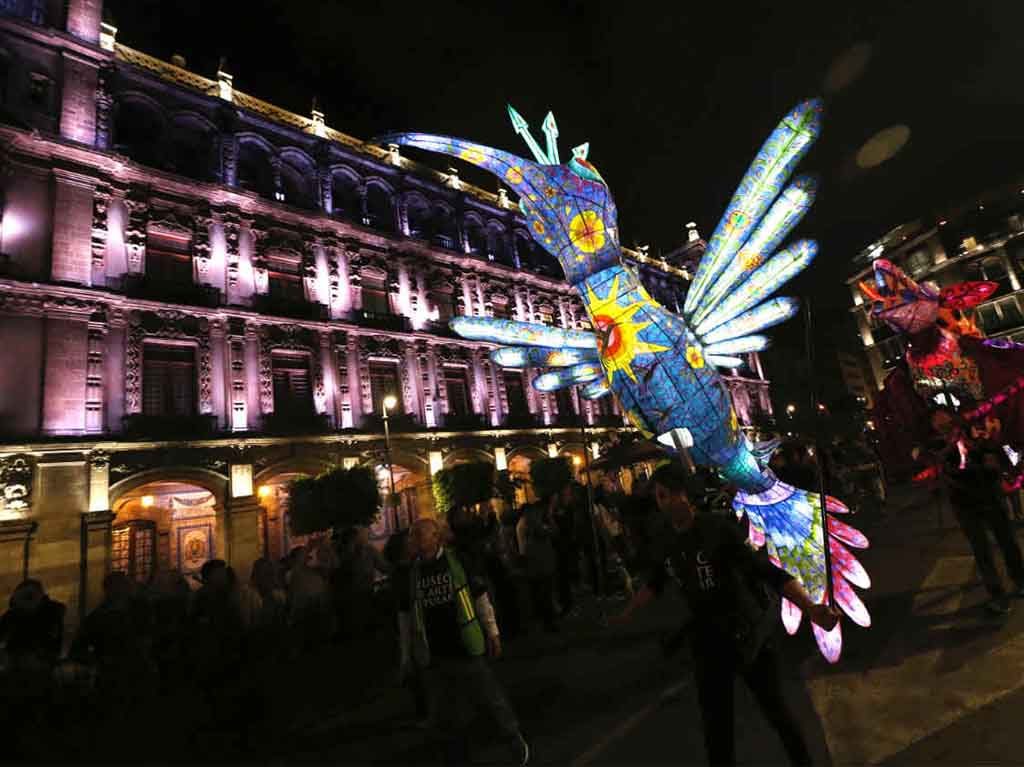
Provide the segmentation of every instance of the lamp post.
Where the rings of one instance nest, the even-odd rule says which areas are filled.
[[[399,522],[397,505],[394,504],[395,494],[395,487],[392,462],[390,448],[390,440],[388,411],[396,406],[397,400],[394,395],[388,395],[383,399],[382,406],[382,414],[384,427],[385,441],[385,450],[389,476],[390,488],[389,505],[393,506],[395,532],[399,530]]]

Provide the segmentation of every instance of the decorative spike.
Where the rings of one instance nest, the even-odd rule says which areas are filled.
[[[585,160],[587,159],[589,152],[589,142],[585,142],[582,144],[577,146],[572,149],[573,156],[578,159]]]
[[[551,164],[560,164],[559,153],[557,143],[557,139],[559,134],[556,122],[553,114],[550,110],[543,121],[542,128],[546,138],[546,144],[548,160]]]
[[[529,131],[529,127],[524,118],[510,105],[507,106],[508,110],[515,132],[522,137],[525,142],[537,161],[542,164],[548,164],[549,160],[547,155],[541,148]]]

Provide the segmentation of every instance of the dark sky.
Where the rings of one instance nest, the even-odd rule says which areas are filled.
[[[237,88],[306,115],[315,95],[331,126],[365,139],[394,128],[449,133],[526,154],[506,119],[505,103],[513,103],[536,130],[548,108],[558,117],[563,157],[570,147],[589,139],[591,157],[616,195],[624,244],[645,243],[667,251],[681,240],[685,221],[694,220],[708,237],[754,153],[784,113],[803,97],[823,94],[826,75],[853,45],[869,55],[861,76],[827,96],[824,136],[799,169],[821,176],[818,201],[795,235],[819,239],[822,255],[788,292],[815,296],[819,356],[827,355],[826,341],[845,347],[857,341],[845,311],[850,299],[842,283],[854,253],[893,226],[942,205],[967,199],[989,185],[1024,177],[1024,35],[1024,2],[748,3],[582,2],[550,3],[436,2],[412,4],[286,0],[105,0],[120,41],[166,59],[180,52],[195,72],[211,77],[223,55]],[[911,138],[901,152],[878,168],[858,172],[852,157],[875,132],[894,124],[909,125]],[[779,348],[768,362],[770,371],[799,349],[802,330],[796,319],[774,332]]]

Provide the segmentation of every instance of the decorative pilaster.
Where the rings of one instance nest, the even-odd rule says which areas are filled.
[[[261,295],[267,293],[269,289],[269,278],[265,260],[263,256],[263,243],[267,240],[268,232],[255,226],[250,226],[250,234],[252,245],[252,251],[251,262],[253,271],[254,287],[254,292]]]
[[[128,213],[128,222],[124,236],[125,247],[127,256],[128,273],[135,274],[144,272],[145,255],[147,239],[147,226],[149,214],[150,202],[145,191],[139,187],[133,187],[126,198],[125,203]]]
[[[86,382],[85,427],[87,433],[100,433],[104,431],[105,417],[104,377],[105,367],[104,353],[106,346],[107,323],[105,314],[96,312],[90,320],[88,327],[88,340]]]
[[[114,68],[110,66],[103,66],[98,71],[97,87],[95,93],[95,146],[100,149],[109,149],[111,144],[111,116],[113,104],[112,83],[114,75]]]
[[[231,431],[244,431],[248,429],[247,405],[246,389],[245,342],[245,334],[246,330],[245,321],[240,319],[231,319],[229,322],[227,340],[229,350],[231,405]]]
[[[486,415],[483,399],[481,395],[480,386],[479,359],[480,353],[478,349],[473,349],[469,355],[466,368],[469,388],[471,396],[473,412],[480,415]]]
[[[197,340],[197,347],[199,386],[199,412],[205,415],[212,414],[214,410],[212,394],[212,384],[213,380],[212,369],[211,340],[211,328],[204,322]]]
[[[337,388],[339,400],[338,407],[339,413],[338,417],[341,429],[353,428],[354,424],[349,376],[349,340],[347,334],[343,331],[334,331],[333,336],[337,369]]]
[[[416,386],[415,369],[416,360],[415,355],[415,348],[412,342],[402,340],[400,347],[401,351],[400,374],[403,391],[403,400],[406,412],[415,416],[420,412],[418,386]]]
[[[259,390],[261,414],[268,415],[274,413],[272,359],[271,350],[268,335],[268,328],[264,326],[259,328]]]
[[[220,158],[221,160],[221,177],[223,182],[226,186],[237,187],[237,162],[238,148],[237,137],[232,133],[222,133],[220,138],[221,146]]]
[[[370,383],[369,360],[369,352],[363,337],[356,337],[356,341],[358,345],[358,377],[360,384],[360,388],[362,411],[364,415],[373,413],[372,393]]]
[[[311,354],[313,373],[313,389],[314,405],[318,414],[328,413],[328,394],[325,382],[325,361],[329,363],[330,357],[330,335],[324,331],[317,334],[320,348],[314,348]]]
[[[494,375],[494,367],[488,357],[483,357],[481,362],[476,363],[482,368],[484,384],[486,391],[487,413],[491,426],[497,426],[500,422],[500,414],[498,410],[498,400]],[[479,352],[475,356],[480,357],[482,356]]]
[[[24,517],[28,512],[32,503],[33,480],[35,475],[34,466],[29,456],[25,455],[16,455],[0,459],[0,513],[0,518],[7,519]]]
[[[204,207],[197,211],[193,219],[194,228],[192,242],[193,256],[196,263],[199,281],[204,284],[208,284],[211,256],[210,233],[213,220],[210,210]]]
[[[321,302],[318,289],[318,279],[315,252],[316,242],[311,239],[306,239],[303,244],[301,268],[304,284],[306,299],[313,303]]]
[[[229,293],[237,288],[239,280],[240,250],[240,225],[239,218],[232,213],[225,213],[222,217],[222,224],[225,242],[227,286]]]
[[[433,428],[438,425],[437,406],[434,395],[434,387],[431,383],[431,349],[425,341],[418,341],[416,347],[418,358],[424,418],[424,422],[427,428]]]
[[[91,239],[92,273],[92,285],[97,286],[105,285],[105,267],[108,224],[108,212],[111,194],[109,187],[99,185],[93,192],[93,209]]]

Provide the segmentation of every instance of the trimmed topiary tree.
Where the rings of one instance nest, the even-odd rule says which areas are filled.
[[[572,473],[568,457],[560,456],[555,458],[547,458],[535,460],[531,463],[530,474],[535,493],[542,500],[559,491],[564,487],[572,482]]]
[[[436,509],[438,514],[447,514],[453,509],[466,509],[490,499],[494,496],[495,480],[495,470],[492,464],[480,461],[455,465],[448,469],[443,469],[435,474],[432,482]]]
[[[378,514],[380,501],[378,486],[372,470],[366,467],[355,467],[348,469],[338,467],[327,471],[314,478],[304,477],[294,481],[288,486],[289,500],[289,527],[293,535],[308,535],[312,533],[357,526],[366,526],[372,524]]]

